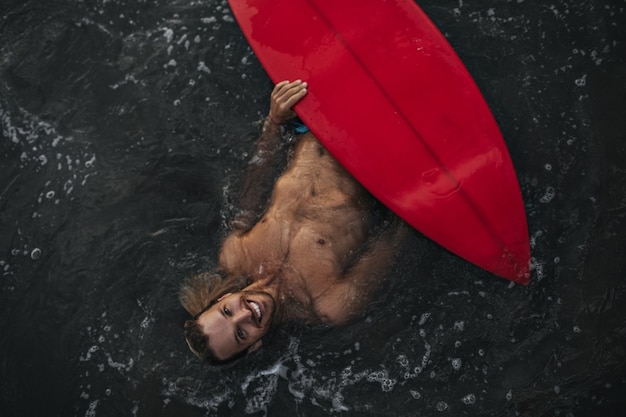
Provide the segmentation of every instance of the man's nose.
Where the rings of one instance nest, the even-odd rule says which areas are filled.
[[[252,315],[251,311],[243,305],[241,305],[238,310],[234,315],[235,321],[239,323],[243,323],[251,321]]]

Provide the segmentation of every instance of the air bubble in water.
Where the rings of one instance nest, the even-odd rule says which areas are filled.
[[[409,366],[409,361],[406,355],[399,355],[397,359],[398,365],[399,363],[401,367],[406,368]]]
[[[587,75],[585,74],[580,78],[575,80],[575,84],[580,87],[582,87],[586,85],[586,79]]]
[[[96,160],[96,156],[94,154],[91,159],[86,161],[85,162],[85,167],[90,168],[92,168],[93,167]]]
[[[418,324],[418,325],[422,326],[428,319],[429,317],[430,319],[431,314],[430,312],[426,312],[421,315],[420,320]]]
[[[447,402],[441,401],[437,404],[437,410],[441,412],[447,410],[448,406]]]
[[[466,405],[471,405],[475,404],[476,400],[476,399],[475,395],[470,393],[463,397],[462,402]]]
[[[384,392],[388,392],[392,391],[397,381],[394,379],[390,379],[384,378],[381,382],[381,387],[383,391]]]
[[[460,370],[462,366],[462,362],[461,358],[453,358],[451,362],[453,369],[456,371]]]
[[[38,248],[36,248],[32,250],[30,255],[31,259],[36,260],[38,260],[41,256],[42,251]]]
[[[421,398],[421,394],[417,391],[413,390],[410,390],[410,393],[413,398],[417,400],[419,400]]]
[[[545,194],[541,197],[539,201],[542,203],[549,203],[555,196],[555,190],[553,187],[549,186],[546,189]]]

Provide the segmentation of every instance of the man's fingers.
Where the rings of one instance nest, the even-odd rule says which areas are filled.
[[[305,85],[304,87],[291,91],[285,104],[286,107],[289,108],[293,107],[299,100],[307,94],[307,89]]]
[[[279,100],[288,96],[293,95],[297,91],[302,88],[302,84],[307,85],[300,80],[297,80],[292,82],[287,81],[283,81],[277,84],[274,89],[273,94],[274,97]]]
[[[273,96],[278,96],[282,94],[285,88],[289,88],[290,82],[286,80],[282,81],[275,85],[275,86],[272,93]]]
[[[307,94],[307,90],[308,84],[300,80],[296,80],[292,82],[287,80],[277,83],[272,93],[272,97],[270,109],[270,117],[277,122],[284,122],[295,116],[292,107],[303,97]]]
[[[276,100],[282,104],[291,106],[306,94],[308,85],[306,82],[297,81],[286,85],[279,91],[277,95]]]

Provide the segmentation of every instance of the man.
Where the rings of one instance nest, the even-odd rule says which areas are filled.
[[[271,169],[276,166],[283,143],[281,126],[296,116],[292,107],[307,94],[307,83],[298,80],[293,82],[284,81],[276,85],[271,96],[270,111],[246,173],[240,205],[241,213],[232,223],[233,230],[223,243],[218,260],[219,274],[197,276],[183,286],[180,297],[183,305],[195,318],[185,323],[185,336],[190,349],[206,362],[219,365],[261,348],[263,336],[272,324],[287,320],[298,320],[336,325],[346,324],[360,313],[382,284],[384,274],[391,263],[405,227],[397,219],[381,231],[372,209],[374,200],[337,162],[310,132],[300,135],[286,170],[276,181],[268,205],[264,204],[263,198],[272,182]],[[258,222],[254,216],[266,205],[266,209]]]

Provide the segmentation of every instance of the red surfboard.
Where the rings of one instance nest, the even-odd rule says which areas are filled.
[[[525,284],[529,282],[530,249],[525,211],[518,182],[510,157],[495,120],[470,74],[444,37],[419,7],[410,0],[228,0],[236,18],[257,57],[273,81],[302,79],[309,83],[309,94],[294,108],[300,118],[341,164],[376,197],[417,230],[457,255],[501,277]]]

